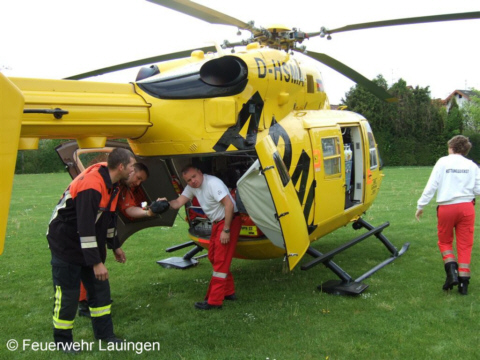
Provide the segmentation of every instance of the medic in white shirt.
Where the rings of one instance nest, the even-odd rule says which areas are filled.
[[[182,170],[182,176],[187,185],[182,193],[177,199],[169,201],[170,205],[173,209],[178,209],[196,197],[202,209],[212,222],[212,230],[208,250],[208,256],[213,268],[213,272],[209,287],[204,301],[195,303],[195,307],[200,310],[221,309],[224,300],[236,300],[233,276],[230,271],[230,267],[241,228],[241,221],[235,201],[223,181],[215,176],[204,174],[196,167],[189,165]]]
[[[459,134],[448,141],[448,149],[449,155],[439,159],[435,165],[422,195],[418,201],[415,217],[419,220],[424,208],[436,193],[438,225],[438,244],[444,263],[446,274],[446,280],[442,290],[451,290],[453,286],[458,285],[458,290],[462,295],[466,295],[470,277],[470,270],[471,254],[474,236],[475,211],[474,206],[476,195],[480,195],[480,168],[472,161],[465,158],[472,146],[468,138]],[[453,248],[454,233],[456,238],[457,261]]]

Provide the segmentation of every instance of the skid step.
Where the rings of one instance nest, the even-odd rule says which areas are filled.
[[[302,266],[302,270],[307,270],[317,265],[322,264],[328,268],[340,278],[340,280],[331,280],[321,284],[317,287],[320,291],[331,294],[340,295],[359,295],[369,287],[361,282],[396,259],[404,254],[408,250],[410,243],[405,243],[399,252],[395,247],[381,232],[390,224],[387,222],[377,227],[372,226],[360,217],[352,226],[356,230],[363,228],[367,229],[367,232],[331,251],[324,254],[311,247],[307,248],[307,253],[315,259]],[[336,255],[357,244],[371,237],[376,237],[387,249],[390,252],[391,256],[375,266],[356,279],[354,279],[343,269],[332,260]]]
[[[344,282],[340,280],[330,280],[322,284],[317,287],[320,291],[331,294],[336,295],[358,295],[368,288],[369,285],[359,282]]]
[[[198,260],[191,258],[193,259],[185,259],[182,257],[172,257],[170,258],[164,259],[162,260],[158,260],[156,263],[165,268],[169,268],[186,269],[197,265],[198,264]]]
[[[208,254],[203,255],[195,257],[194,256],[198,253],[205,249],[197,245],[192,241],[167,249],[167,252],[170,252],[185,248],[186,247],[194,245],[195,246],[182,257],[173,257],[157,261],[156,263],[165,268],[186,269],[197,265],[199,259],[208,255]]]

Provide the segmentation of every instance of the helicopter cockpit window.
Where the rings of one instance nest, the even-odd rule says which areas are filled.
[[[273,156],[278,173],[281,179],[282,183],[284,187],[287,185],[290,180],[290,177],[287,169],[279,153],[275,152]]]
[[[333,137],[329,138],[323,138],[322,141],[323,159],[325,171],[325,175],[328,176],[340,175],[341,171],[341,166],[340,143],[338,137]]]
[[[373,133],[369,124],[367,122],[367,134],[369,142],[370,165],[370,169],[377,168],[378,166],[378,158]]]
[[[307,75],[307,92],[310,93],[315,93],[315,83],[314,79],[312,75]]]
[[[138,86],[150,95],[162,99],[194,99],[220,97],[236,95],[242,92],[245,88],[248,81],[247,77],[248,71],[246,64],[241,59],[231,56],[226,56],[218,58],[212,59],[205,62],[191,64],[178,70],[161,73],[141,81],[137,82]]]

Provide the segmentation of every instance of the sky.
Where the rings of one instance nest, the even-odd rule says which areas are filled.
[[[244,31],[237,37],[237,29],[231,26],[213,25],[143,0],[0,0],[0,70],[7,76],[57,79],[108,66],[139,59],[209,45],[214,41],[221,43],[226,39],[232,42],[250,37],[250,32]],[[305,41],[308,50],[324,53],[344,63],[370,79],[382,75],[390,85],[402,78],[411,86],[429,87],[433,98],[445,98],[456,89],[480,89],[480,54],[479,47],[480,19],[372,29],[334,34],[332,40],[316,38]],[[441,14],[480,11],[480,2],[476,0],[408,0],[398,1],[376,0],[297,0],[290,2],[263,0],[196,0],[202,4],[246,22],[253,20],[256,26],[267,27],[272,24],[281,24],[307,32],[319,31],[320,27],[333,28],[365,22]],[[321,69],[326,91],[332,104],[338,104],[355,83],[322,64]],[[88,79],[90,81],[103,81],[127,83],[135,79],[138,68]]]

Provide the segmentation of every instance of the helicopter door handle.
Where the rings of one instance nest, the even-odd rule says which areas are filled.
[[[67,110],[63,110],[59,108],[54,108],[56,109],[24,109],[23,112],[24,113],[28,114],[29,113],[51,114],[53,114],[56,119],[60,119],[65,115],[69,113]]]
[[[286,212],[284,213],[277,215],[279,214],[275,214],[275,218],[278,220],[282,217],[288,215],[289,213],[290,212]]]
[[[275,167],[276,166],[272,165],[270,166],[269,166],[261,170],[262,173],[264,174],[266,171],[274,169]]]

